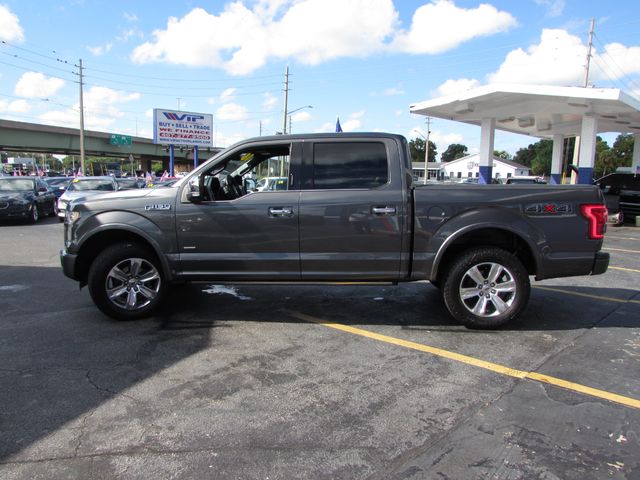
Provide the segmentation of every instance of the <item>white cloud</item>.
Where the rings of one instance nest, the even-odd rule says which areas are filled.
[[[23,99],[11,101],[11,102],[0,99],[0,112],[9,113],[26,113],[31,109],[31,105]]]
[[[220,15],[211,14],[201,8],[195,8],[182,18],[170,17],[166,29],[153,31],[154,40],[138,46],[132,53],[132,59],[138,63],[164,62],[194,66],[211,66],[220,67],[232,74],[245,74],[260,68],[271,58],[295,58],[302,63],[314,65],[327,60],[347,56],[363,56],[381,49],[385,38],[392,34],[397,15],[391,0],[308,0],[296,1],[290,0],[286,2],[261,2],[251,10],[240,1],[227,4]]]
[[[275,96],[268,92],[264,94],[263,108],[267,109],[265,110],[270,110],[274,108],[277,104],[278,100]]]
[[[520,48],[512,51],[508,54],[499,69],[488,77],[490,83],[526,83],[572,85],[578,85],[583,74],[586,55],[586,48],[579,37],[571,35],[566,31],[561,29],[543,29],[539,44],[529,46],[526,51]]]
[[[573,35],[562,29],[542,29],[539,43],[531,45],[525,49],[519,48],[508,53],[498,69],[487,76],[488,83],[506,83],[568,85],[582,85],[585,71],[584,67],[587,51],[587,47],[579,37]],[[632,75],[640,74],[640,46],[626,46],[619,43],[612,43],[604,46],[603,52],[593,49],[590,73],[590,84],[606,83]],[[480,86],[481,82],[476,79],[461,78],[448,80],[439,86],[433,94],[444,96],[450,95]]]
[[[22,97],[31,98],[45,98],[54,95],[65,85],[65,81],[56,77],[46,77],[42,73],[36,72],[25,72],[20,78],[16,84],[14,91],[15,94]]]
[[[0,40],[9,41],[24,41],[24,33],[17,16],[5,5],[0,5]]]
[[[92,46],[86,46],[87,50],[95,56],[100,56],[112,50],[113,44],[111,43],[107,43],[107,44],[100,46],[90,47]]]
[[[222,103],[229,102],[235,97],[236,88],[231,87],[233,88],[228,88],[223,91],[220,95],[220,100]]]
[[[349,114],[346,120],[343,118],[340,122],[343,132],[350,132],[360,130],[363,124],[362,119],[366,112],[362,110]],[[323,124],[319,130],[319,132],[335,132],[336,122],[328,122]]]
[[[382,92],[382,96],[393,96],[404,95],[405,91],[400,88],[396,87],[392,87],[387,89]]]
[[[416,9],[409,31],[400,29],[399,15],[392,0],[261,0],[252,3],[247,0],[237,0],[227,4],[219,14],[210,13],[203,8],[195,8],[181,18],[170,17],[165,28],[153,30],[152,40],[141,44],[132,51],[131,58],[136,64],[163,63],[221,68],[230,74],[241,75],[255,71],[272,59],[294,59],[306,65],[313,65],[339,58],[350,57],[365,57],[373,54],[391,51],[436,54],[455,47],[478,36],[487,36],[508,30],[517,23],[513,16],[488,4],[482,4],[475,8],[459,8],[450,0],[434,0]],[[387,94],[399,94],[400,90],[389,90]]]
[[[547,7],[547,14],[551,17],[555,17],[560,16],[563,12],[566,5],[566,0],[534,0],[536,4],[541,5]]]
[[[445,82],[438,87],[437,88],[435,94],[438,96],[446,96],[451,95],[475,88],[479,86],[480,82],[475,79],[460,78],[462,79],[450,79]]]
[[[231,121],[239,121],[246,120],[248,111],[246,107],[233,103],[227,103],[219,108],[215,114],[216,119]]]
[[[466,9],[457,7],[451,0],[436,0],[419,7],[414,13],[410,30],[399,33],[393,44],[396,49],[417,54],[422,53],[433,54],[442,53],[476,37],[487,36],[506,31],[518,24],[516,20],[509,12],[501,11],[488,4],[482,4],[475,8]]]
[[[311,114],[307,111],[302,111],[292,114],[290,119],[294,122],[303,122],[308,121],[312,118]]]
[[[99,87],[93,86],[85,92],[83,97],[85,110],[85,127],[88,129],[103,130],[107,129],[119,119],[123,117],[124,113],[118,108],[118,104],[134,101],[140,98],[140,93],[125,93],[105,87]],[[71,125],[77,124],[79,120],[79,104],[73,106],[65,110],[54,110],[46,112],[39,117],[43,122],[56,124]]]
[[[605,45],[604,53],[596,52],[594,55],[593,70],[593,74],[590,78],[594,80],[611,79],[618,79],[628,75],[640,73],[640,46],[627,47],[618,43],[612,43]]]
[[[127,21],[132,22],[137,22],[138,20],[138,18],[136,14],[135,13],[123,12],[123,16]]]

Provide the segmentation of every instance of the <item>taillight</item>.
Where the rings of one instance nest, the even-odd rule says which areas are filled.
[[[581,206],[582,215],[588,220],[588,235],[590,239],[599,240],[603,239],[606,228],[608,213],[607,208],[601,204],[586,204]]]

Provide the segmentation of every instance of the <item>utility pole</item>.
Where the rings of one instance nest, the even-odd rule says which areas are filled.
[[[425,166],[424,179],[424,184],[427,184],[428,172],[428,164],[429,150],[429,146],[430,126],[431,118],[427,116],[426,119],[427,126],[427,130],[425,148],[425,163],[424,168]]]
[[[287,134],[287,127],[288,105],[289,81],[289,67],[287,64],[285,72],[284,93],[285,93],[284,98],[284,104],[283,127],[283,131],[282,129],[283,134]]]
[[[80,118],[80,168],[83,176],[85,173],[85,157],[84,134],[84,118],[83,95],[83,68],[82,59],[79,59],[79,96]]]
[[[588,46],[586,59],[585,70],[585,74],[583,84],[583,88],[588,88],[589,84],[590,63],[592,55],[593,39],[594,32],[595,26],[595,19],[592,17],[590,26]],[[573,165],[578,165],[579,161],[579,155],[581,144],[581,139],[578,134],[575,138],[573,160]],[[577,182],[577,178],[576,174],[572,170],[570,183],[573,184]]]
[[[588,47],[586,60],[585,71],[585,75],[583,85],[584,88],[588,87],[589,76],[590,70],[590,63],[592,55],[593,39],[595,24],[595,20],[593,17],[591,20],[589,35]]]

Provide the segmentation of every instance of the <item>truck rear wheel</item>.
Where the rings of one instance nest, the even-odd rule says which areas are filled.
[[[113,318],[121,320],[131,320],[140,318],[150,315],[157,307],[162,300],[166,291],[165,281],[159,261],[143,247],[137,244],[128,242],[123,242],[112,245],[99,254],[90,267],[88,278],[88,285],[90,294],[97,307],[104,313]]]
[[[457,321],[469,328],[484,329],[496,328],[515,318],[527,304],[530,293],[530,283],[528,273],[518,258],[505,250],[489,247],[468,249],[452,262],[444,278],[442,291],[444,300],[448,310]]]

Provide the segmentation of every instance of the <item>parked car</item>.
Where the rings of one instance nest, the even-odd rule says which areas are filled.
[[[505,184],[544,184],[548,183],[541,177],[535,176],[516,176],[512,177],[509,177],[503,180]]]
[[[610,214],[610,222],[614,224],[622,224],[625,220],[634,221],[635,217],[640,214],[640,175],[633,174],[628,168],[621,171],[617,171],[602,177],[593,182],[599,187],[604,195],[607,207]]]
[[[127,190],[141,188],[145,186],[144,182],[139,181],[136,177],[123,177],[119,178],[115,178],[118,185],[118,190]]]
[[[287,177],[266,177],[261,179],[257,182],[256,187],[257,191],[270,191],[287,190],[288,186],[288,181]]]
[[[87,177],[78,177],[73,179],[66,190],[58,200],[58,210],[57,214],[60,222],[64,221],[66,207],[71,201],[81,197],[89,197],[95,195],[110,192],[118,191],[118,185],[114,177],[108,176],[89,176]]]
[[[69,177],[60,176],[58,177],[43,177],[43,179],[53,191],[56,197],[59,198],[65,191],[67,187],[73,178]]]
[[[58,215],[55,193],[43,180],[38,177],[9,177],[5,176],[0,179],[0,219],[17,218],[21,218],[26,219],[32,223],[36,223],[41,216],[46,215]]]

